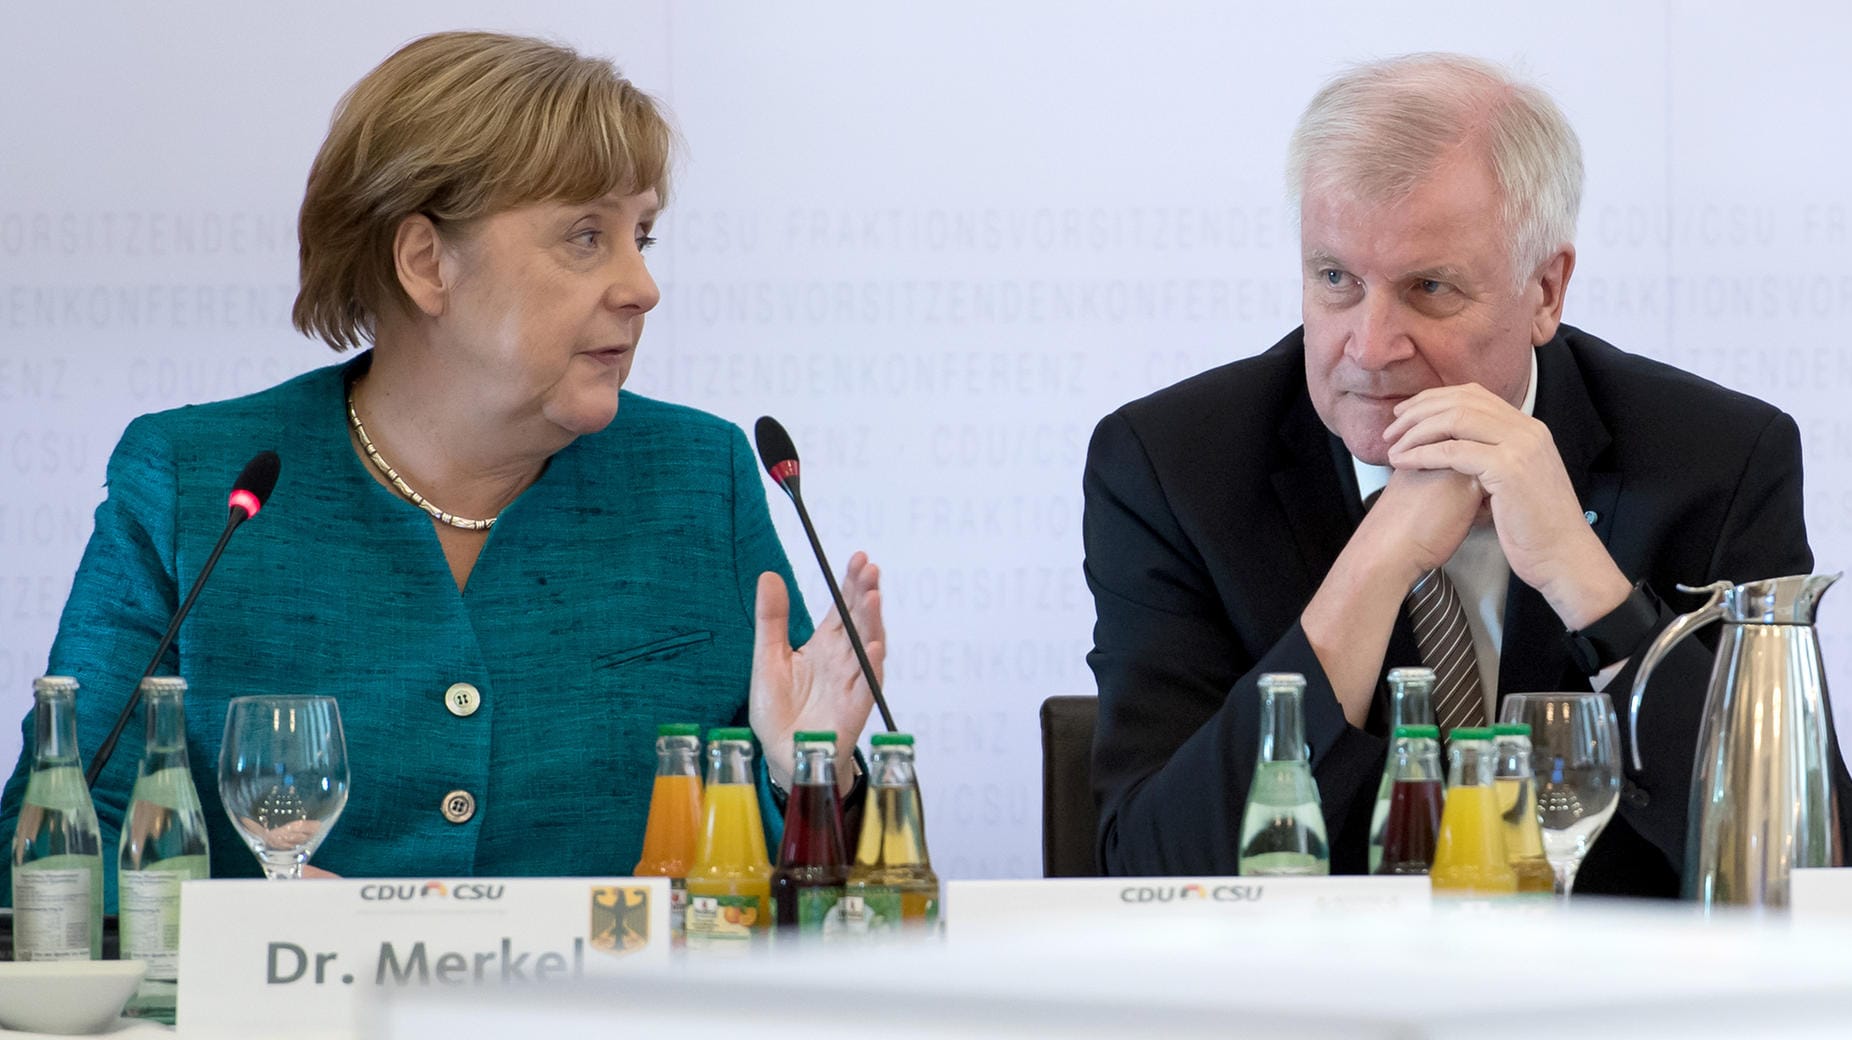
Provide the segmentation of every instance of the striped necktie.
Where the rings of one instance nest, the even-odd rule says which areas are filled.
[[[1423,662],[1437,674],[1434,695],[1435,716],[1443,735],[1463,726],[1483,726],[1485,722],[1483,691],[1471,634],[1457,590],[1441,569],[1435,568],[1413,587],[1406,602]]]

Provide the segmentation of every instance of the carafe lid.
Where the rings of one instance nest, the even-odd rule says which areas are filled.
[[[1795,575],[1768,579],[1737,585],[1724,594],[1722,602],[1723,619],[1729,623],[1810,625],[1814,623],[1814,614],[1820,597],[1841,575]]]

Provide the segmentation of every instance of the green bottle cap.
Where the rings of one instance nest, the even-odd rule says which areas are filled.
[[[699,726],[695,724],[664,724],[658,726],[657,733],[658,737],[699,737]]]
[[[794,734],[794,742],[799,743],[813,743],[817,742],[834,743],[837,735],[835,731],[799,731]]]
[[[1495,736],[1516,736],[1529,737],[1532,731],[1530,725],[1519,723],[1500,723],[1491,727]]]
[[[1393,737],[1398,738],[1416,738],[1439,739],[1439,728],[1435,725],[1407,725],[1395,727]]]
[[[1486,727],[1460,727],[1450,731],[1450,740],[1456,742],[1464,740],[1469,741],[1489,741],[1494,737],[1493,729]]]
[[[747,727],[724,727],[709,729],[707,739],[710,743],[717,741],[752,741],[752,730]]]
[[[893,746],[912,746],[914,742],[913,735],[904,733],[880,733],[872,736],[870,742],[872,747]]]

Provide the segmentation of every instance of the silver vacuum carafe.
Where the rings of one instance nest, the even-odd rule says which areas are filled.
[[[1639,714],[1648,677],[1675,643],[1715,619],[1724,623],[1707,693],[1691,787],[1684,894],[1706,905],[1787,906],[1791,869],[1834,865],[1840,854],[1830,766],[1834,738],[1828,721],[1826,681],[1813,620],[1818,599],[1840,575],[1792,575],[1739,585],[1724,581],[1686,592],[1711,592],[1710,602],[1670,624],[1646,651],[1634,680],[1630,707],[1632,758],[1635,771],[1644,768],[1639,747]]]

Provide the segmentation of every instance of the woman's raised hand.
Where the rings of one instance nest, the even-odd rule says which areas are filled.
[[[794,733],[809,730],[836,731],[839,787],[846,792],[853,785],[855,772],[848,764],[874,702],[837,610],[833,607],[804,646],[795,650],[788,644],[789,596],[781,577],[772,571],[760,575],[756,592],[755,633],[749,708],[750,723],[765,752],[767,768],[774,782],[788,790],[792,783]],[[878,681],[882,680],[886,634],[881,613],[878,568],[860,551],[851,557],[841,589]]]

